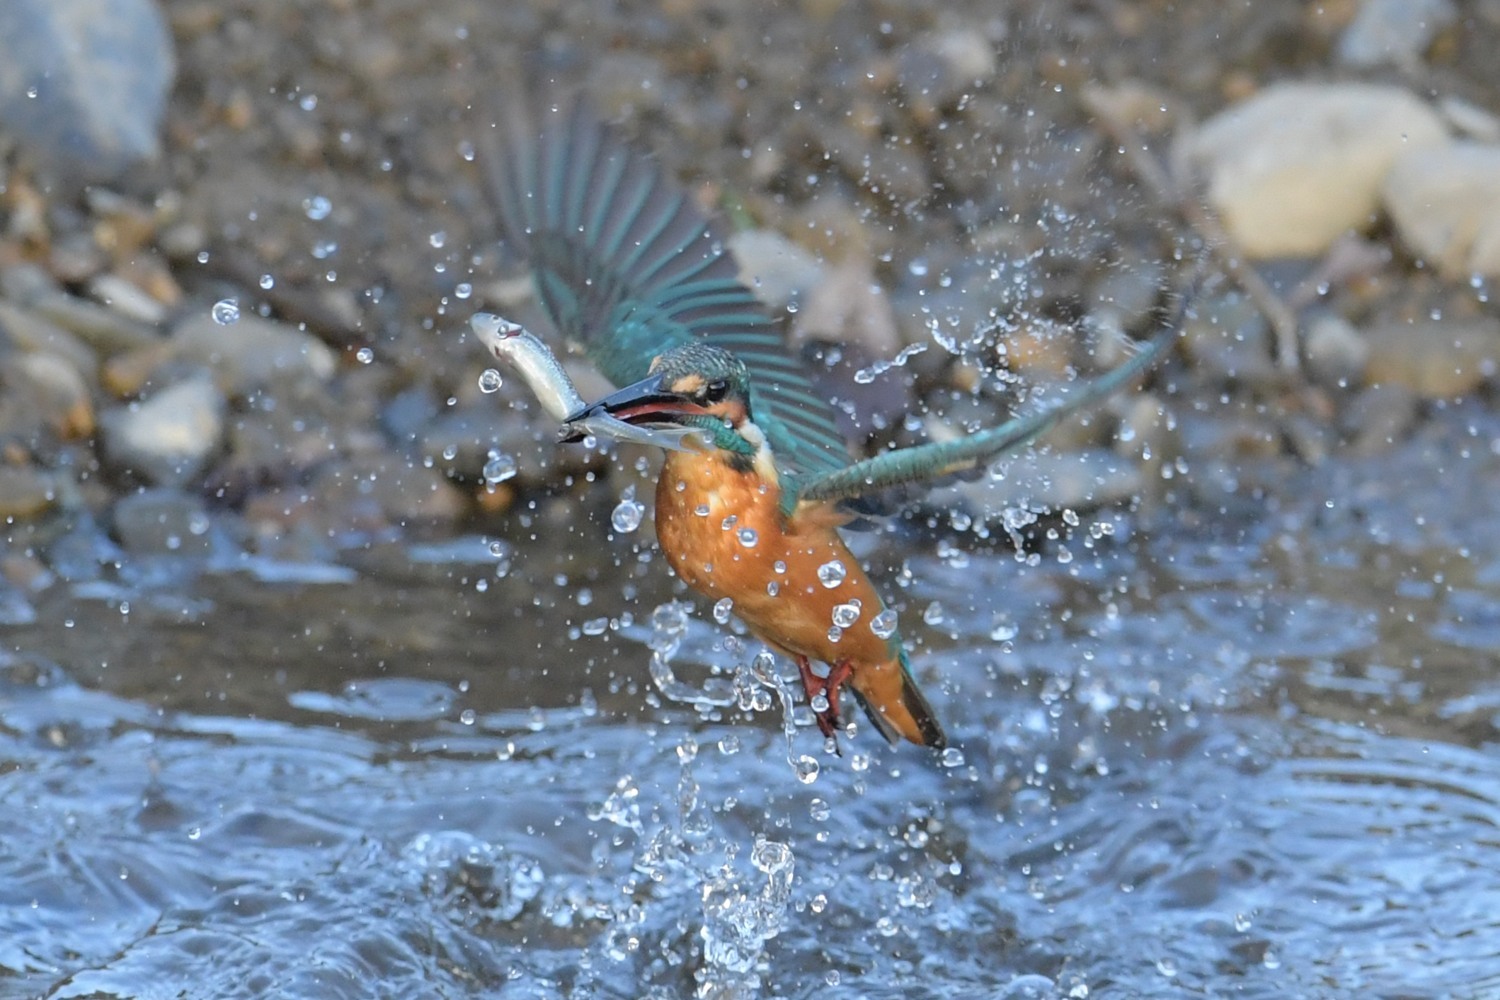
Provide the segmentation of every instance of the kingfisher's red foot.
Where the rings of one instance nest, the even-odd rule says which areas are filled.
[[[798,656],[796,660],[807,697],[811,705],[820,694],[826,700],[826,707],[820,711],[814,708],[815,718],[821,733],[826,737],[833,737],[840,728],[839,693],[842,686],[852,674],[853,668],[849,661],[841,661],[832,665],[828,677],[821,677],[815,674],[808,659]]]

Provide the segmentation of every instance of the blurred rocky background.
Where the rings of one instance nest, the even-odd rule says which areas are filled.
[[[495,3],[467,0],[15,0],[0,7],[0,567],[12,616],[52,581],[108,575],[130,554],[203,552],[306,560],[377,538],[480,522],[501,535],[546,518],[618,499],[602,456],[555,448],[544,417],[510,381],[493,396],[478,387],[487,359],[465,333],[472,311],[495,310],[546,331],[516,255],[501,243],[483,197],[473,140],[503,79],[580,88],[731,224],[741,265],[847,412],[855,449],[905,443],[1001,420],[1029,398],[1116,363],[1200,255],[1219,273],[1195,311],[1177,357],[1142,390],[1061,431],[1004,477],[950,487],[930,509],[1013,523],[1015,512],[1147,498],[1216,517],[1265,502],[1294,470],[1344,449],[1378,453],[1457,397],[1492,394],[1500,343],[1492,286],[1500,273],[1500,1],[1356,0],[1184,5],[1155,0],[911,3]]]

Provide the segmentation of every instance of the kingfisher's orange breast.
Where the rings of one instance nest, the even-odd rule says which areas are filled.
[[[891,658],[892,642],[876,635],[869,624],[885,607],[874,587],[833,528],[819,523],[800,529],[780,514],[780,486],[751,470],[737,470],[716,453],[670,452],[658,482],[655,517],[658,540],[673,570],[694,589],[715,601],[730,598],[733,612],[762,640],[784,652],[832,663],[843,660],[867,664]],[[856,605],[859,618],[830,638],[836,606]],[[836,586],[825,586],[818,569],[833,563],[842,565],[844,576]]]

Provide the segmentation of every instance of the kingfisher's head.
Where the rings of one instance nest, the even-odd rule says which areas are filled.
[[[667,350],[653,361],[648,376],[570,415],[564,426],[567,433],[584,420],[604,414],[628,424],[651,427],[670,426],[695,428],[704,431],[720,447],[743,452],[747,430],[758,441],[759,435],[752,430],[749,374],[743,363],[732,353],[699,340]],[[564,441],[583,436],[579,430]]]

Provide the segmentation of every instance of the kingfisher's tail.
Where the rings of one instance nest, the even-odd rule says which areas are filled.
[[[920,745],[943,749],[947,744],[947,739],[934,711],[916,684],[905,649],[898,646],[891,660],[874,664],[861,664],[855,667],[849,681],[849,687],[877,730],[892,744],[900,737]]]

